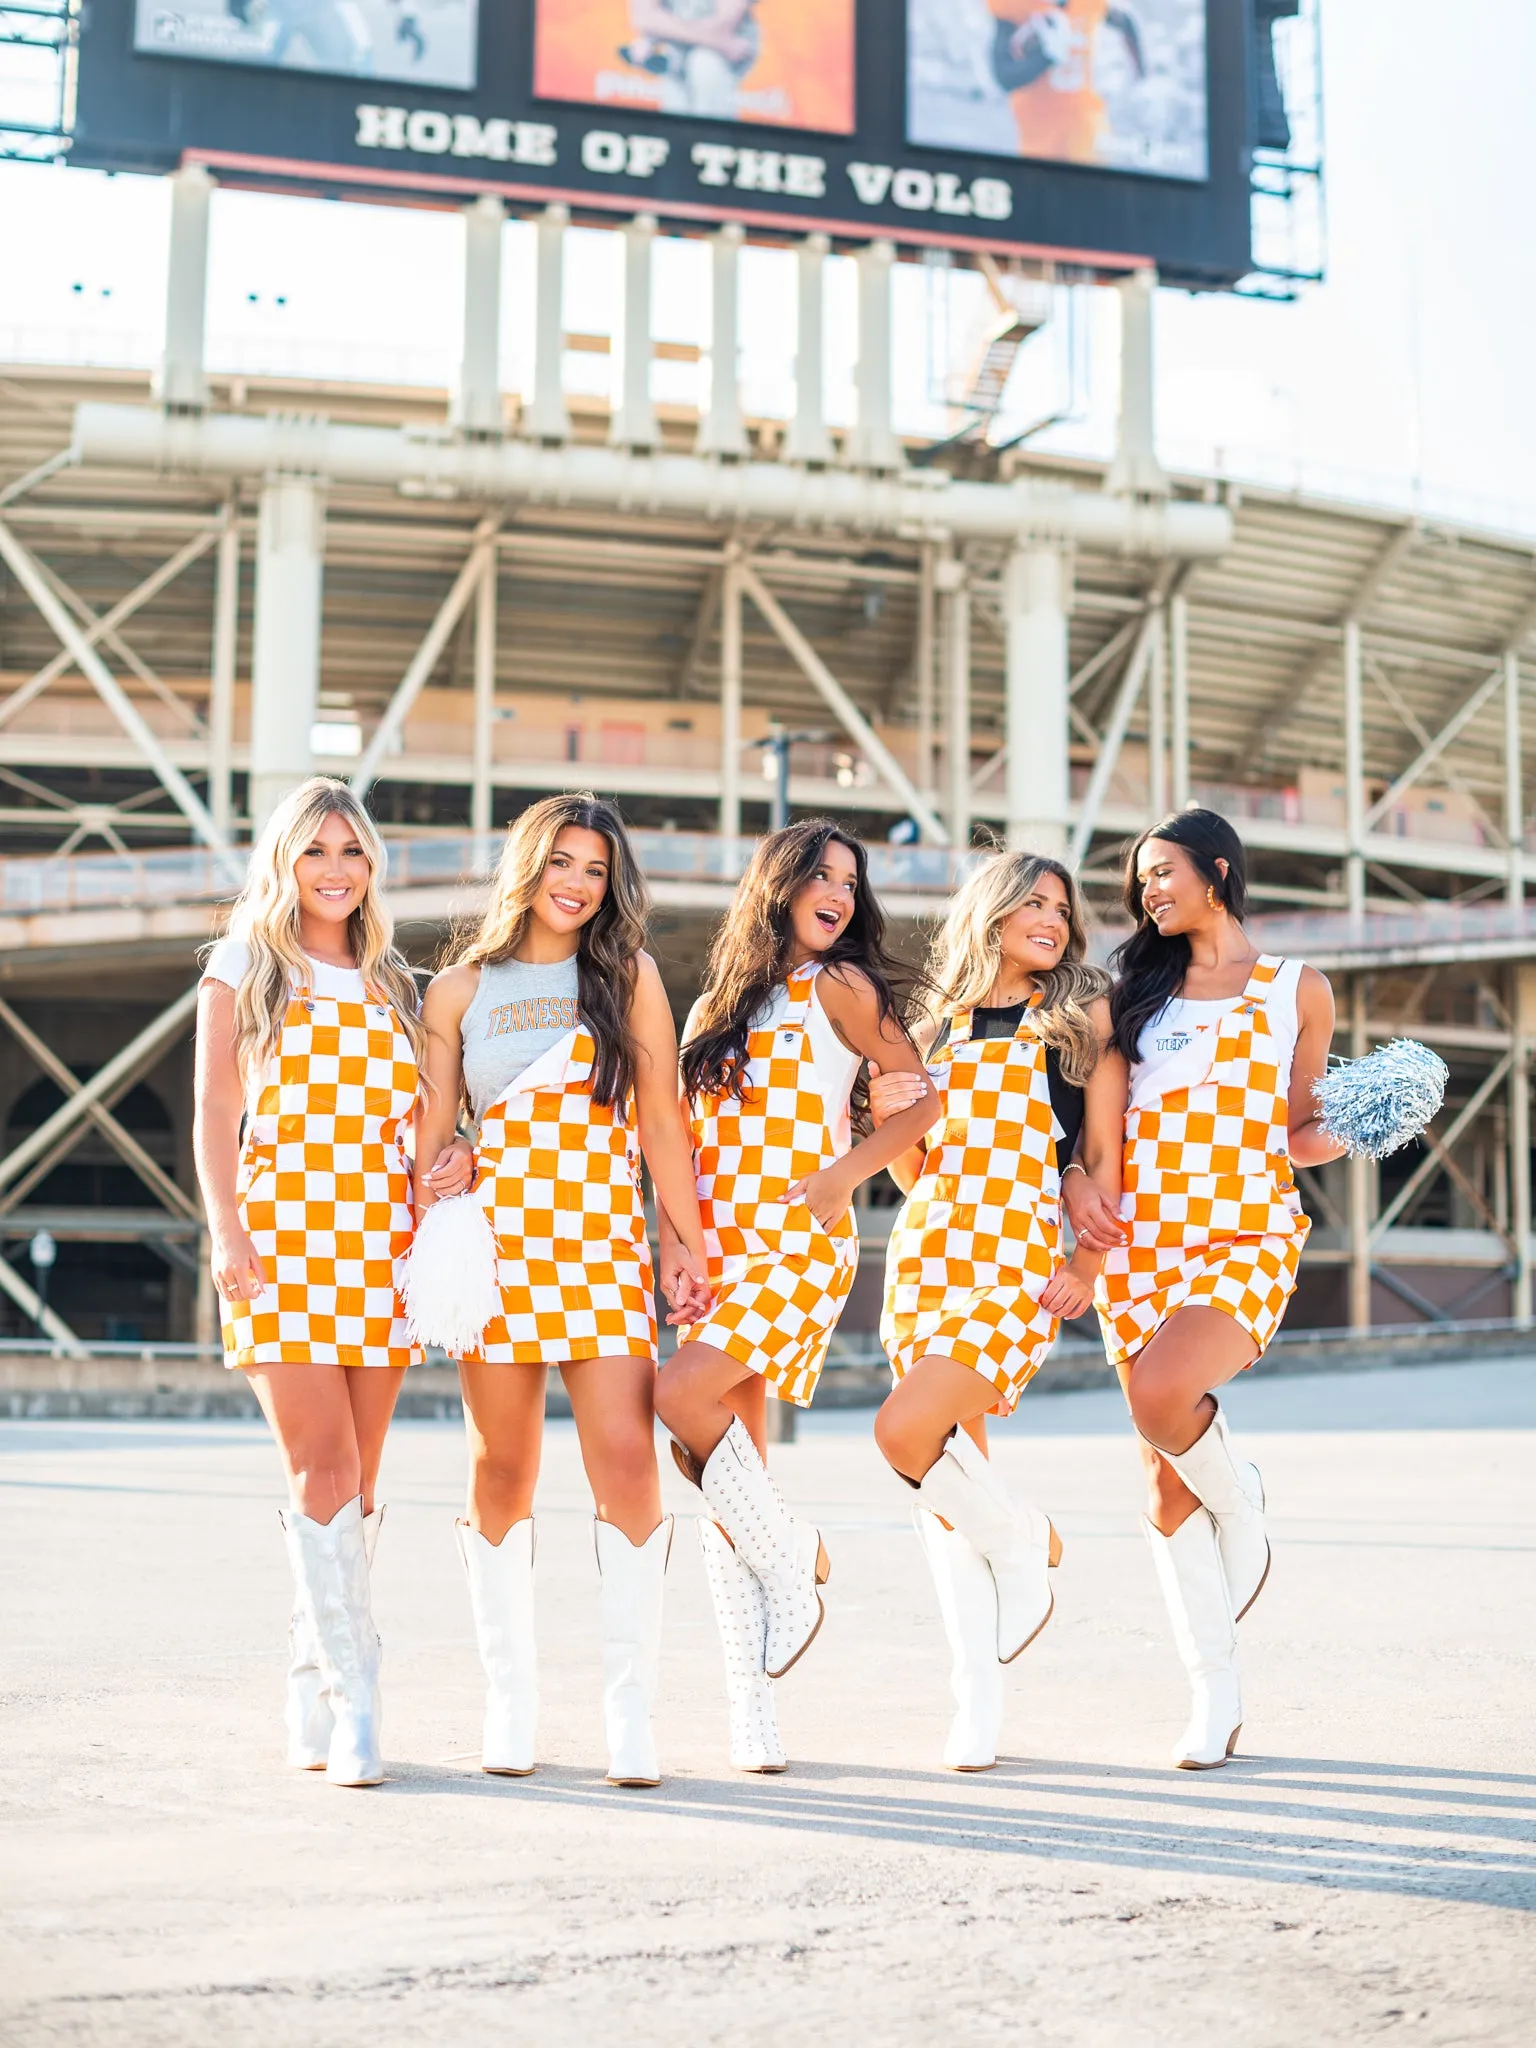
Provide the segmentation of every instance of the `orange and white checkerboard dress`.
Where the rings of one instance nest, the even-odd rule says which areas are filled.
[[[278,1045],[257,1092],[241,1153],[237,1186],[240,1216],[268,1275],[268,1289],[254,1300],[220,1303],[227,1366],[248,1370],[283,1362],[404,1369],[424,1356],[410,1339],[394,1281],[394,1260],[409,1247],[413,1230],[410,1169],[403,1141],[418,1095],[418,1072],[411,1045],[392,1006],[370,991],[364,1001],[339,1000],[301,989],[291,997]]]
[[[788,976],[789,1005],[779,1020],[749,1033],[746,1095],[701,1098],[691,1106],[697,1185],[714,1301],[706,1320],[680,1331],[680,1340],[709,1344],[763,1375],[782,1400],[808,1406],[857,1269],[858,1238],[850,1212],[828,1234],[804,1203],[779,1200],[789,1187],[839,1157],[834,1126],[820,1083],[808,1023],[818,965],[809,965]]]
[[[998,1389],[1001,1412],[1010,1412],[1057,1336],[1058,1320],[1039,1306],[1038,1296],[1062,1260],[1057,1144],[1062,1135],[1050,1098],[1045,1049],[1027,1010],[1012,1039],[973,1040],[971,1011],[954,1015],[949,1038],[928,1064],[943,1105],[941,1118],[923,1139],[924,1165],[894,1224],[888,1252],[880,1334],[898,1381],[919,1359],[932,1353],[972,1367]]]
[[[604,1106],[592,1098],[595,1044],[584,1024],[532,1062],[480,1119],[475,1190],[496,1235],[502,1310],[487,1326],[470,1360],[494,1364],[561,1365],[603,1356],[657,1360],[657,1321],[633,1105]]]
[[[1261,1354],[1274,1337],[1292,1292],[1310,1223],[1302,1212],[1288,1155],[1289,1062],[1276,1043],[1265,1008],[1283,961],[1266,955],[1256,965],[1242,994],[1217,1022],[1194,1030],[1189,1043],[1160,1067],[1144,1092],[1134,1080],[1126,1125],[1121,1216],[1130,1225],[1130,1244],[1106,1253],[1095,1296],[1109,1358],[1117,1364],[1137,1354],[1176,1311],[1189,1305],[1219,1308],[1250,1333]]]

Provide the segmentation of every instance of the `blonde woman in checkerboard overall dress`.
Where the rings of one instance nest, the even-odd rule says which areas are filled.
[[[765,1470],[766,1387],[797,1405],[809,1404],[857,1265],[857,1231],[849,1206],[854,1189],[917,1141],[938,1103],[898,1014],[899,969],[883,950],[883,917],[868,885],[865,849],[826,820],[807,820],[761,840],[713,949],[706,986],[687,1023],[682,1063],[715,1302],[706,1317],[686,1327],[658,1382],[657,1409],[674,1436],[679,1466],[705,1495],[709,1513],[698,1525],[725,1655],[733,1764],[750,1772],[784,1769],[771,1684],[798,1660],[820,1627],[827,1563],[817,1529],[792,1518]],[[853,1145],[849,1104],[865,1061],[917,1076],[917,1102]]]
[[[379,1782],[379,1643],[371,1621],[369,1571],[383,1511],[374,1498],[382,1447],[406,1367],[417,1359],[394,1287],[393,1264],[412,1234],[411,1179],[404,1141],[417,1106],[421,1034],[414,979],[392,942],[380,895],[386,856],[373,824],[346,785],[316,777],[280,804],[252,853],[247,884],[205,969],[198,1014],[195,1151],[212,1243],[227,1365],[245,1372],[278,1441],[290,1499],[281,1515],[296,1585],[286,1714],[290,1763],[348,1786]],[[453,1194],[469,1184],[468,1147],[450,1145],[433,1156],[433,1185]]]
[[[944,1109],[924,1141],[890,1167],[907,1198],[890,1236],[881,1332],[896,1382],[876,1421],[876,1440],[892,1468],[918,1493],[913,1515],[936,1589],[952,1659],[951,1682],[957,1709],[943,1753],[949,1768],[980,1771],[995,1764],[1004,1708],[1003,1668],[1036,1638],[1054,1609],[1047,1569],[1059,1560],[1060,1542],[1044,1511],[1015,1499],[987,1457],[985,1415],[1010,1413],[1056,1339],[1060,1319],[1087,1311],[1101,1256],[1079,1245],[1067,1261],[1061,1240],[1060,1189],[1064,1172],[1090,1173],[1112,1207],[1118,1202],[1125,1084],[1123,1062],[1109,1049],[1108,976],[1085,964],[1086,933],[1075,883],[1066,866],[1025,852],[997,854],[965,881],[936,940],[929,968],[930,1012],[918,1036]],[[877,1123],[912,1100],[912,1078],[887,1074],[871,1083],[871,1112]]]
[[[1313,1088],[1324,1071],[1333,1029],[1333,996],[1325,978],[1299,962],[1259,955],[1242,926],[1246,890],[1244,850],[1233,828],[1214,812],[1192,809],[1167,817],[1137,842],[1128,857],[1124,900],[1135,929],[1118,951],[1111,1003],[1114,1038],[1130,1072],[1120,1217],[1111,1217],[1096,1190],[1072,1176],[1068,1215],[1079,1238],[1107,1252],[1095,1296],[1108,1353],[1120,1374],[1142,1443],[1150,1490],[1146,1534],[1193,1697],[1191,1720],[1173,1755],[1179,1768],[1217,1768],[1233,1753],[1242,1719],[1235,1627],[1263,1587],[1270,1561],[1259,1472],[1235,1454],[1213,1391],[1252,1364],[1273,1340],[1294,1287],[1309,1224],[1301,1209],[1292,1167],[1320,1165],[1343,1154],[1320,1130]]]
[[[477,1126],[477,1191],[497,1240],[502,1309],[459,1363],[471,1458],[467,1519],[456,1524],[487,1686],[481,1765],[495,1775],[526,1775],[535,1768],[537,1731],[533,1499],[539,1471],[547,1367],[562,1369],[596,1506],[594,1533],[604,1644],[604,1718],[611,1783],[654,1786],[661,1776],[651,1724],[672,1523],[662,1512],[654,1439],[657,1322],[640,1174],[641,1151],[677,1226],[662,1259],[661,1284],[677,1315],[697,1316],[709,1299],[689,1140],[676,1093],[676,1035],[656,964],[642,950],[649,902],[618,811],[589,795],[560,795],[528,807],[511,826],[480,929],[425,995],[430,1091],[423,1117],[422,1157],[447,1144],[465,1091]]]

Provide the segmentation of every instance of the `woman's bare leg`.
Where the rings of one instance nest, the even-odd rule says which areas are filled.
[[[570,1399],[598,1518],[617,1527],[633,1545],[640,1545],[657,1529],[662,1517],[660,1487],[655,1449],[653,1404],[656,1373],[649,1359],[598,1357],[565,1365],[562,1376]]]
[[[1201,1503],[1160,1453],[1182,1454],[1206,1431],[1215,1408],[1210,1393],[1251,1365],[1259,1350],[1253,1338],[1232,1318],[1216,1308],[1196,1306],[1178,1310],[1139,1353],[1117,1368],[1140,1439],[1141,1456],[1148,1481],[1148,1520],[1164,1537],[1174,1534]]]
[[[895,1472],[918,1483],[939,1458],[955,1426],[963,1426],[984,1452],[986,1448],[984,1416],[997,1405],[997,1390],[974,1369],[943,1356],[931,1355],[920,1358],[895,1386],[878,1413],[874,1427],[877,1445]]]
[[[400,1369],[365,1370],[314,1364],[278,1364],[253,1370],[246,1375],[277,1441],[294,1507],[308,1519],[327,1525],[347,1502],[364,1495],[364,1513],[369,1512],[385,1435],[404,1375]]]
[[[347,1389],[351,1404],[360,1463],[364,1515],[373,1513],[379,1469],[386,1437],[405,1376],[404,1369],[353,1369],[348,1372]]]
[[[761,1374],[752,1371],[725,1396],[725,1404],[744,1425],[765,1464],[767,1460],[767,1384]]]
[[[662,1369],[655,1387],[655,1409],[668,1429],[702,1467],[722,1440],[736,1416],[731,1394],[744,1380],[759,1377],[734,1357],[701,1342],[683,1343]]]
[[[468,1522],[491,1545],[500,1545],[509,1528],[531,1515],[540,1465],[547,1370],[538,1366],[459,1362],[469,1453]]]

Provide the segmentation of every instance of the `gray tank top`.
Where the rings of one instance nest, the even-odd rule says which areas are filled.
[[[576,958],[545,966],[512,961],[482,964],[478,987],[462,1021],[462,1071],[477,1122],[526,1068],[577,1027],[578,969]]]

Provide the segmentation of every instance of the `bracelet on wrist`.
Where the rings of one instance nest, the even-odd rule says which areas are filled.
[[[1070,1162],[1062,1171],[1060,1178],[1064,1179],[1067,1174],[1074,1170],[1078,1171],[1088,1178],[1087,1169],[1075,1160]]]

